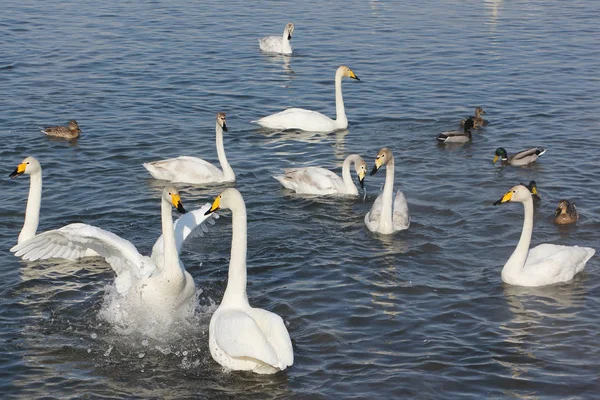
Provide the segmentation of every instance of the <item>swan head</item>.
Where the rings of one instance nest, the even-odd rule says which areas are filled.
[[[217,196],[213,202],[210,209],[205,212],[205,215],[208,215],[220,209],[231,209],[232,205],[237,204],[241,201],[242,204],[244,204],[243,198],[241,194],[237,189],[233,188],[226,189]]]
[[[342,72],[341,73],[343,77],[348,77],[357,80],[361,81],[360,80],[351,69],[346,66],[341,66],[338,68],[338,72]]]
[[[485,115],[486,113],[483,109],[482,107],[477,107],[475,111],[475,116],[478,117],[481,115]]]
[[[226,124],[226,114],[223,112],[218,112],[217,114],[216,121],[219,126],[226,132],[228,131]]]
[[[287,39],[290,40],[291,40],[293,31],[294,31],[294,24],[290,22],[291,23],[287,23],[286,27],[284,32],[287,32]]]
[[[187,212],[184,208],[182,204],[178,190],[173,186],[166,186],[163,190],[162,197],[174,207],[176,208],[179,213],[184,214]]]
[[[376,172],[384,165],[386,165],[393,160],[393,156],[391,150],[387,148],[382,148],[378,153],[375,160],[374,167],[371,172],[370,175],[375,175]]]
[[[72,132],[76,133],[80,133],[81,131],[76,121],[74,120],[70,120],[68,123],[68,129]]]
[[[361,157],[359,161],[355,163],[355,170],[358,176],[361,188],[364,188],[364,181],[367,171],[368,168],[366,163]]]
[[[37,159],[33,157],[26,157],[9,176],[12,179],[23,174],[30,174],[38,172],[41,172],[41,166]]]
[[[527,187],[523,185],[519,185],[512,187],[509,191],[504,194],[502,198],[495,202],[494,201],[494,205],[496,205],[508,202],[519,202],[523,203],[530,199],[531,202],[531,193]]]
[[[508,156],[506,150],[503,148],[497,148],[495,152],[495,157],[494,155],[493,163],[495,163],[497,162],[500,157],[502,161],[504,161],[508,160]]]

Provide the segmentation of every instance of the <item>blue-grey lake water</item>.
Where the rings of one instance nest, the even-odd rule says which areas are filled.
[[[315,399],[429,398],[450,399],[515,398],[597,398],[600,388],[600,259],[597,253],[571,282],[540,288],[523,288],[503,284],[499,273],[519,239],[524,214],[521,204],[491,205],[513,185],[535,179],[543,201],[535,212],[532,242],[600,247],[600,155],[600,2],[593,0],[555,1],[468,0],[412,1],[134,1],[6,1],[2,3],[0,59],[0,173],[0,276],[0,390],[3,398],[292,398]],[[196,316],[163,337],[121,331],[102,318],[102,307],[115,275],[103,260],[24,262],[9,253],[22,226],[30,178],[7,178],[24,156],[36,156],[42,164],[44,183],[39,232],[79,221],[99,226],[128,239],[147,255],[160,232],[159,198],[164,182],[153,180],[141,163],[181,155],[197,156],[216,163],[214,120],[217,111],[227,112],[225,150],[238,178],[234,185],[245,197],[248,214],[248,293],[251,304],[278,313],[286,322],[294,345],[295,364],[283,372],[268,376],[225,371],[210,358],[207,325],[226,287],[231,235],[231,214],[225,211],[209,233],[186,244],[181,257],[199,290]],[[366,194],[354,199],[300,197],[282,189],[272,175],[287,167],[317,165],[339,172],[346,154],[360,153],[372,167],[377,150],[387,145],[397,158],[395,183],[407,197],[412,220],[409,230],[387,236],[368,232],[363,220],[383,185],[385,170],[366,179]],[[249,122],[288,107],[303,107],[335,116],[333,76],[338,65],[348,65],[362,81],[344,80],[343,91],[350,128],[331,134],[268,131]],[[473,112],[480,105],[490,123],[465,146],[437,146],[436,136]],[[548,152],[532,167],[502,167],[491,162],[497,146],[512,153],[534,146],[545,146]],[[287,21],[295,23],[291,57],[265,55],[259,52],[257,38],[281,34]],[[226,185],[203,186],[180,185],[184,205],[191,209],[214,199]],[[84,134],[75,142],[51,140],[39,131],[43,126],[64,124],[76,118]],[[576,226],[557,227],[552,220],[553,211],[561,197],[575,201],[581,216]]]

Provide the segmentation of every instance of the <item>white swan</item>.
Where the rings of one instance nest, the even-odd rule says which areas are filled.
[[[285,27],[282,36],[269,36],[259,39],[259,44],[260,50],[267,53],[271,53],[289,55],[293,53],[290,43],[294,29],[294,24],[290,22]]]
[[[367,167],[365,161],[357,154],[351,154],[344,160],[342,168],[342,178],[331,171],[320,167],[310,167],[285,169],[283,175],[278,175],[272,176],[276,179],[286,188],[301,194],[328,195],[334,194],[345,195],[358,195],[358,190],[352,179],[350,172],[350,166],[354,163],[355,170],[359,178],[359,183],[363,188]]]
[[[216,145],[218,157],[222,170],[202,159],[195,157],[184,156],[142,164],[155,179],[165,180],[176,183],[203,184],[208,183],[235,182],[235,173],[227,161],[223,145],[223,131],[227,132],[226,119],[225,113],[219,112],[216,118]]]
[[[335,120],[317,112],[299,108],[293,108],[287,109],[281,112],[264,117],[256,121],[253,121],[266,128],[283,130],[296,129],[307,131],[326,132],[331,132],[347,128],[348,122],[345,112],[341,85],[342,77],[349,77],[353,79],[360,80],[351,69],[345,66],[341,66],[336,70],[335,81],[336,107],[336,112],[337,116]]]
[[[390,234],[396,231],[409,229],[410,219],[406,200],[402,192],[398,190],[394,200],[393,196],[394,174],[394,159],[391,151],[387,148],[382,148],[378,153],[376,158],[374,167],[371,173],[372,176],[379,170],[381,166],[386,165],[386,177],[383,191],[377,198],[372,206],[370,211],[365,215],[365,223],[370,231],[386,234]]]
[[[501,275],[503,281],[509,284],[523,286],[540,286],[569,281],[579,272],[583,270],[587,262],[596,253],[593,248],[574,246],[568,246],[549,244],[541,244],[529,250],[533,227],[533,201],[530,191],[524,185],[518,185],[513,187],[499,200],[494,203],[495,205],[507,202],[521,202],[524,206],[524,222],[521,236],[516,248],[504,266]]]
[[[110,232],[94,226],[79,223],[71,224],[59,229],[43,233],[26,242],[15,246],[16,255],[30,261],[53,258],[79,258],[89,249],[93,249],[110,264],[116,274],[115,287],[124,300],[138,304],[153,315],[158,315],[174,319],[186,317],[193,311],[194,305],[195,285],[192,277],[185,269],[179,258],[170,206],[176,207],[179,212],[185,213],[177,189],[168,185],[162,192],[161,201],[162,238],[163,248],[160,262],[156,262],[151,258],[140,254],[132,243]],[[202,211],[209,210],[207,205]]]
[[[280,371],[293,364],[293,348],[287,329],[282,319],[277,314],[258,308],[252,308],[249,304],[246,292],[247,280],[246,258],[247,246],[247,224],[246,207],[242,195],[235,188],[228,188],[215,199],[208,213],[213,212],[220,208],[232,210],[232,242],[227,287],[220,305],[211,318],[209,329],[209,346],[212,357],[217,363],[231,370],[249,370],[262,374],[270,374]]]
[[[42,188],[42,169],[38,160],[34,157],[29,156],[25,158],[9,176],[12,179],[24,174],[30,175],[30,186],[27,203],[23,228],[18,236],[17,245],[25,242],[35,237],[39,223],[39,217],[41,204]],[[81,256],[97,256],[96,252],[91,249]],[[15,247],[9,249],[13,252]]]

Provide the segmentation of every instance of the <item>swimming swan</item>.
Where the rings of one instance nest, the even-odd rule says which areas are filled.
[[[289,55],[293,53],[290,43],[294,29],[294,24],[290,22],[285,27],[282,36],[269,36],[259,39],[259,44],[260,50],[267,53],[271,53]]]
[[[196,157],[184,156],[142,164],[155,179],[165,180],[176,183],[201,184],[210,183],[235,182],[235,175],[233,170],[229,164],[226,157],[223,145],[223,131],[227,132],[226,119],[225,113],[219,112],[216,118],[216,145],[218,157],[222,170],[202,159]]]
[[[524,185],[518,185],[511,188],[500,200],[496,201],[493,205],[509,202],[521,202],[524,206],[524,222],[521,236],[516,248],[502,269],[502,280],[509,284],[523,286],[540,286],[569,281],[579,272],[583,270],[587,262],[596,253],[593,248],[574,246],[566,246],[550,244],[541,244],[529,250],[533,227],[533,202],[531,193]]]
[[[211,318],[209,329],[209,346],[212,357],[217,363],[231,370],[249,370],[261,374],[272,374],[291,366],[294,360],[292,344],[286,327],[281,317],[271,312],[257,308],[252,308],[249,304],[246,292],[247,280],[246,258],[247,246],[247,223],[246,208],[242,195],[234,188],[227,188],[216,198],[207,214],[220,209],[230,209],[232,213],[232,242],[227,287],[220,305]]]
[[[373,175],[384,165],[386,165],[386,177],[383,191],[377,198],[372,206],[370,211],[366,214],[364,221],[370,231],[386,234],[390,234],[396,231],[409,229],[410,219],[406,200],[402,192],[398,190],[394,200],[393,197],[394,173],[394,159],[391,151],[387,148],[382,148],[378,153],[376,158],[374,167],[370,174]]]
[[[30,175],[30,186],[25,214],[25,218],[23,227],[18,237],[17,245],[25,242],[35,237],[39,223],[39,217],[41,204],[42,188],[42,170],[41,165],[36,158],[31,156],[25,158],[9,176],[12,179],[24,174]],[[92,250],[88,250],[83,256],[95,256],[98,254]],[[9,250],[14,252],[15,246]]]
[[[310,167],[285,169],[283,175],[278,175],[272,176],[276,179],[286,188],[301,194],[328,195],[334,194],[345,195],[358,195],[358,190],[352,179],[350,172],[350,167],[353,163],[358,176],[361,187],[364,187],[364,180],[367,170],[367,166],[362,157],[357,154],[351,154],[344,160],[342,168],[342,178],[331,171],[320,167]]]
[[[256,121],[253,121],[266,128],[282,130],[297,129],[306,131],[325,132],[331,132],[347,128],[348,122],[345,112],[341,85],[342,77],[349,77],[356,80],[360,80],[351,69],[345,66],[341,66],[336,70],[335,81],[336,105],[336,121],[322,114],[317,112],[299,108],[293,108],[287,109],[281,112],[264,117]]]
[[[179,258],[176,240],[176,235],[171,214],[171,205],[181,213],[185,213],[178,191],[174,186],[168,186],[162,191],[161,200],[162,240],[163,244],[162,263],[157,263],[151,258],[140,254],[132,243],[110,232],[94,226],[80,223],[71,224],[59,229],[42,233],[31,240],[15,247],[16,255],[30,261],[53,258],[66,258],[71,259],[81,257],[87,249],[93,249],[110,264],[116,274],[115,284],[117,291],[125,300],[134,301],[152,313],[173,318],[185,317],[194,309],[195,284],[192,277],[185,269]],[[208,205],[202,211],[208,210]]]

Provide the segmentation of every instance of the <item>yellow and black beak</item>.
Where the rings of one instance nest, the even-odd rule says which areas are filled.
[[[179,213],[184,214],[187,212],[184,208],[181,201],[180,196],[177,194],[173,194],[171,195],[172,199],[172,203]]]
[[[351,69],[349,72],[349,77],[356,80],[360,81],[360,80]]]
[[[359,183],[362,189],[363,187],[364,189],[364,181],[366,173],[365,170],[360,170],[358,174],[359,179]]]
[[[514,193],[513,191],[509,191],[500,199],[493,204],[494,206],[500,204],[507,202],[508,202],[511,200]]]
[[[378,171],[382,164],[381,158],[377,157],[374,164],[374,168],[372,170],[370,174],[372,177]]]
[[[17,168],[8,176],[12,179],[13,179],[18,176],[22,175],[25,171],[27,163],[22,163],[17,166]]]
[[[228,132],[228,129],[225,121],[223,121],[223,125],[222,128],[224,132]]]
[[[220,195],[216,197],[211,207],[208,211],[205,212],[205,215],[208,215],[216,211],[220,208],[221,195]]]
[[[499,157],[498,155],[495,155],[493,159],[493,162],[494,164],[498,161]]]

